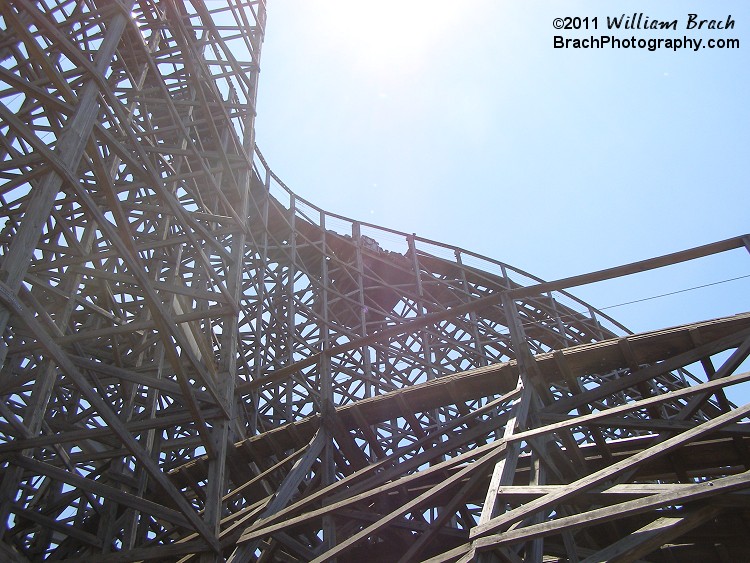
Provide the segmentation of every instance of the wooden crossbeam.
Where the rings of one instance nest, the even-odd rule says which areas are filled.
[[[638,463],[664,455],[672,450],[712,432],[727,424],[747,416],[750,411],[750,403],[731,412],[720,415],[678,435],[656,443],[656,444],[625,459],[584,477],[572,483],[563,491],[550,493],[521,507],[512,510],[472,529],[469,535],[473,538],[477,538],[519,521],[528,516],[542,509],[547,508],[566,501],[578,494],[616,476],[620,473],[636,467]],[[750,480],[750,472],[744,477]]]
[[[518,376],[517,362],[511,361],[442,377],[422,384],[413,385],[391,393],[358,401],[355,405],[347,405],[337,408],[337,417],[348,428],[357,428],[359,422],[353,412],[355,408],[370,425],[400,416],[401,408],[396,397],[401,394],[415,412],[424,411],[453,403],[457,398],[466,401],[509,391],[515,388]],[[704,355],[717,353],[740,343],[745,333],[750,333],[750,313],[648,333],[628,337],[632,349],[641,364],[656,364],[643,369],[637,377],[647,379],[692,363]],[[622,367],[623,360],[618,338],[599,343],[575,346],[556,353],[541,354],[534,357],[540,373],[546,382],[564,381],[565,377],[559,367],[559,354],[562,354],[569,369],[575,373],[607,372]],[[543,412],[566,412],[613,392],[630,386],[631,379],[623,378],[602,385],[569,398],[564,398],[541,410]],[[248,439],[260,454],[267,451],[264,442],[271,436],[280,443],[291,446],[295,444],[288,433],[288,427],[294,425],[301,436],[309,436],[318,423],[315,416],[294,423],[277,427],[259,436]],[[690,330],[699,330],[708,343],[695,350],[690,337]],[[672,354],[674,359],[665,361],[665,353]]]
[[[100,414],[119,438],[140,462],[151,477],[175,502],[182,513],[190,523],[213,548],[218,552],[218,542],[179,491],[176,490],[157,465],[132,436],[122,422],[111,410],[105,402],[90,386],[67,356],[64,351],[57,346],[33,315],[15,296],[13,292],[4,284],[0,283],[0,299],[6,307],[23,320],[24,324],[30,329],[55,361],[75,383],[78,388],[92,406],[97,409]]]
[[[618,505],[595,509],[576,515],[558,518],[539,524],[518,528],[501,533],[477,538],[474,542],[476,549],[480,550],[512,543],[520,539],[525,540],[536,537],[559,533],[564,530],[569,530],[578,528],[646,512],[664,506],[688,503],[734,491],[750,488],[750,471],[741,474],[726,477],[707,482],[694,484],[675,492],[658,494],[643,498],[624,502]]]
[[[722,512],[722,508],[709,505],[690,512],[684,516],[676,517],[664,517],[658,518],[651,523],[638,529],[624,538],[612,544],[583,560],[582,563],[625,563],[646,556],[662,545],[679,537],[707,521],[716,517]]]

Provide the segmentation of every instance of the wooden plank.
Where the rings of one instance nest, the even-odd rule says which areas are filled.
[[[721,241],[653,258],[593,272],[529,286],[516,288],[509,291],[511,297],[517,299],[541,294],[546,292],[562,290],[643,272],[692,260],[744,247],[743,237],[733,237]]]
[[[369,536],[376,533],[395,519],[417,508],[434,496],[443,492],[453,487],[466,477],[475,472],[481,472],[501,455],[505,454],[505,448],[493,443],[495,447],[474,462],[465,466],[460,470],[447,478],[439,484],[432,487],[414,499],[407,502],[394,510],[373,524],[346,539],[314,559],[311,563],[322,563],[337,557],[355,545]]]
[[[297,491],[313,464],[319,457],[329,437],[327,431],[321,428],[312,439],[304,455],[296,461],[292,469],[287,475],[271,501],[257,518],[260,520],[274,514],[287,505],[289,501]],[[251,542],[244,545],[238,545],[227,560],[227,563],[237,563],[241,561],[247,561],[257,548],[257,542]],[[237,542],[242,544],[242,538]]]
[[[718,380],[712,380],[692,387],[688,387],[620,405],[588,415],[573,417],[566,417],[563,421],[532,429],[507,438],[509,440],[516,440],[534,437],[544,433],[554,432],[562,428],[568,428],[578,426],[585,426],[592,422],[629,412],[646,408],[653,405],[699,394],[704,394],[718,388],[722,388],[729,385],[738,384],[750,381],[750,371]],[[676,429],[682,425],[671,425],[671,428]],[[694,430],[697,426],[691,426],[686,429]]]
[[[240,528],[244,526],[248,520],[254,519],[268,504],[274,495],[270,495],[222,519],[221,525],[226,526],[219,534],[220,542],[222,549],[226,549],[235,545],[238,538],[241,532]],[[199,537],[197,533],[191,533],[179,539],[175,543],[179,544],[192,542]],[[197,552],[188,553],[177,563],[184,563],[191,560],[201,554]]]
[[[722,512],[722,508],[709,505],[690,512],[683,517],[662,517],[649,524],[638,529],[627,536],[585,559],[580,563],[627,563],[648,555],[661,546],[681,536],[707,521],[716,517]]]
[[[520,395],[511,408],[501,441],[508,443],[508,455],[502,457],[495,465],[492,476],[488,485],[480,518],[480,523],[488,521],[497,514],[497,492],[500,486],[512,483],[514,478],[520,452],[520,441],[509,441],[513,435],[524,427],[527,416],[531,406],[533,390],[528,384],[528,380],[520,375],[518,385],[520,389]],[[526,379],[526,385],[522,381]],[[520,425],[517,430],[516,424]]]
[[[671,349],[675,355],[671,355],[641,363],[653,364],[625,376],[605,382],[574,397],[563,398],[544,408],[542,412],[565,412],[573,409],[584,403],[591,403],[644,381],[688,365],[705,357],[728,349],[737,346],[750,335],[750,328],[741,330],[698,347],[687,346],[683,349]]]
[[[432,475],[439,475],[461,463],[469,461],[485,452],[506,446],[502,443],[489,443],[440,462],[418,473],[408,474],[413,470],[442,456],[449,449],[459,447],[488,431],[480,428],[467,431],[461,435],[463,443],[456,439],[451,443],[442,441],[437,445],[427,449],[421,454],[395,464],[405,453],[406,448],[397,451],[386,458],[307,496],[288,508],[270,517],[266,521],[253,523],[247,530],[244,537],[248,539],[264,535],[257,529],[266,526],[275,526],[275,522],[317,501],[324,499],[328,500],[328,505],[318,510],[310,512],[298,518],[305,518],[326,514],[340,507],[399,487],[408,486],[410,482],[428,478]],[[517,393],[515,391],[487,405],[483,408],[488,412]],[[435,438],[433,433],[419,440],[410,447],[415,450]],[[465,422],[466,417],[462,417],[446,424],[441,430],[446,431]],[[488,421],[488,425],[502,425],[507,417],[499,417],[498,421]],[[272,529],[280,529],[296,520],[292,518]]]
[[[667,492],[677,492],[691,486],[689,483],[641,484],[624,483],[591,490],[578,496],[587,503],[596,505],[603,504],[609,504]],[[520,485],[500,487],[499,494],[515,503],[523,503],[553,492],[561,492],[567,485],[558,484],[556,485]],[[744,505],[750,502],[750,491],[740,491],[722,496],[721,506]]]
[[[353,406],[352,411],[354,418],[373,452],[374,456],[378,459],[386,457],[386,454],[382,448],[377,437],[373,431],[371,426],[363,416],[357,407],[357,402]]]
[[[477,538],[514,523],[541,510],[562,503],[583,492],[625,471],[636,467],[641,462],[661,456],[689,442],[714,431],[729,423],[744,417],[750,412],[750,403],[731,412],[723,414],[679,435],[664,440],[619,462],[613,464],[570,484],[563,491],[549,494],[518,508],[512,510],[472,529],[469,537]]]
[[[379,486],[369,486],[362,492],[357,493],[339,500],[333,497],[330,503],[323,507],[277,523],[280,518],[289,513],[279,514],[264,521],[259,521],[248,527],[239,541],[246,541],[264,536],[270,533],[312,518],[325,515],[365,499],[407,486],[415,482],[423,480],[436,474],[438,483],[444,482],[443,477],[446,471],[454,468],[479,456],[497,457],[505,451],[505,443],[499,443],[495,442],[475,449],[450,459],[445,460],[417,473],[407,475],[395,480],[390,480]],[[331,490],[342,488],[341,481],[339,481],[303,500],[305,506],[314,500],[328,497]],[[350,477],[347,483],[352,481],[352,477],[367,473],[373,473],[375,468],[371,465]],[[439,455],[432,447],[428,452]],[[435,485],[430,485],[430,490],[434,489]],[[419,462],[424,463],[424,459],[420,458]],[[399,467],[399,473],[404,471]],[[295,509],[300,509],[300,504]],[[455,477],[456,473],[451,476]]]
[[[706,482],[697,483],[675,492],[664,493],[621,503],[617,505],[594,509],[580,514],[560,518],[529,526],[516,528],[497,534],[476,538],[474,544],[479,549],[484,549],[553,534],[558,534],[564,530],[571,530],[647,512],[664,506],[679,505],[706,499],[716,496],[750,487],[750,471]]]
[[[473,549],[471,544],[467,543],[452,549],[436,556],[423,560],[423,563],[445,563],[451,561],[456,561],[463,556],[470,553],[473,557],[474,554]]]
[[[224,502],[242,493],[255,484],[265,479],[271,475],[276,471],[297,458],[307,451],[307,447],[294,452],[271,466],[267,469],[257,474],[247,481],[235,486],[232,490],[225,494],[222,500]]]
[[[742,343],[724,362],[720,369],[712,375],[711,380],[720,380],[726,377],[740,367],[750,353],[750,335]],[[676,418],[680,420],[685,420],[694,415],[705,402],[710,397],[712,393],[708,393],[692,397],[688,403],[681,411]]]
[[[641,419],[626,415],[624,416],[607,416],[587,421],[587,428],[592,432],[600,427],[606,428],[629,429],[638,430],[655,434],[663,432],[679,432],[693,428],[700,422],[692,421],[683,421],[672,419]],[[748,429],[746,424],[739,423],[728,425],[719,431],[721,436],[730,435],[740,437],[748,435]],[[538,417],[543,424],[579,420],[575,415],[544,414]],[[604,450],[598,450],[606,455]],[[607,458],[612,459],[610,454]]]
[[[487,490],[479,521],[481,525],[496,516],[500,509],[497,499],[498,488],[502,485],[512,484],[514,480],[520,452],[520,441],[510,439],[513,435],[527,427],[527,419],[538,400],[534,385],[540,378],[537,364],[531,353],[525,333],[518,314],[516,303],[506,295],[502,298],[503,308],[507,317],[519,369],[519,375],[517,386],[521,389],[519,398],[512,405],[509,418],[504,429],[502,440],[508,444],[506,455],[499,459],[494,468]]]
[[[455,513],[462,504],[466,504],[470,494],[484,478],[483,472],[475,472],[461,487],[446,504],[440,506],[438,516],[420,536],[416,538],[399,560],[399,563],[408,563],[415,560],[422,552],[435,535],[442,532],[444,524],[448,519],[453,517]]]

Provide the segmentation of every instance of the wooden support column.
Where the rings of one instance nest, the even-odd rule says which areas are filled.
[[[365,273],[364,262],[362,252],[361,227],[359,222],[352,222],[352,235],[355,245],[355,262],[357,279],[359,304],[358,317],[360,321],[360,336],[365,339],[368,335],[367,322],[367,309],[365,297]],[[374,378],[370,355],[370,348],[367,344],[360,347],[363,365],[364,393],[365,397],[369,397],[374,396],[377,387],[373,385]]]
[[[295,224],[296,220],[296,196],[291,194],[289,212],[289,238],[288,242],[289,248],[289,260],[287,265],[286,292],[285,298],[286,304],[286,331],[287,365],[292,365],[294,361],[294,351],[296,346],[295,293],[294,287],[297,268],[297,245]],[[285,416],[286,420],[293,420],[293,415],[294,373],[285,381],[285,403],[286,409]]]
[[[476,312],[472,310],[468,312],[470,322],[472,339],[474,339],[474,347],[476,351],[479,366],[483,366],[488,364],[488,360],[485,348],[482,344],[479,333],[478,326],[478,318]],[[467,299],[471,299],[472,292],[466,278],[466,273],[463,265],[460,251],[456,249],[454,254],[460,270],[461,284],[467,296]]]
[[[504,508],[498,501],[498,494],[500,487],[513,484],[521,446],[521,441],[508,441],[515,433],[526,429],[527,419],[534,400],[534,388],[530,380],[529,371],[534,369],[535,361],[529,349],[514,300],[504,292],[502,299],[503,306],[519,368],[519,373],[517,386],[520,390],[520,395],[511,408],[511,413],[503,434],[501,441],[508,443],[505,456],[496,463],[487,491],[479,522],[480,526],[489,522],[500,513],[504,512]],[[488,563],[492,562],[492,556],[488,554],[481,554],[478,559],[483,563]]]
[[[204,518],[218,539],[221,529],[222,509],[227,488],[227,457],[237,438],[241,422],[237,420],[237,403],[235,395],[236,386],[238,381],[237,372],[238,338],[239,334],[239,315],[224,316],[220,340],[221,350],[217,387],[229,411],[229,417],[217,422],[211,432],[216,454],[209,462]],[[226,278],[228,291],[234,300],[233,304],[239,311],[243,288],[242,283],[244,263],[244,256],[247,240],[246,230],[242,229],[235,233],[232,237],[230,250],[231,262],[227,264]],[[239,178],[240,196],[240,217],[248,217],[252,170],[244,168]],[[251,116],[246,123],[247,136],[245,140],[245,149],[250,157],[254,148],[254,135],[253,124],[254,120]],[[201,563],[223,563],[223,555],[214,553],[203,553],[201,557]]]
[[[502,440],[506,441],[519,430],[525,430],[528,414],[532,404],[533,387],[529,379],[528,371],[534,360],[528,348],[515,303],[511,298],[504,294],[503,299],[503,306],[514,347],[519,368],[519,373],[517,387],[520,391],[520,397],[512,404],[510,416],[503,434]],[[499,487],[512,484],[520,451],[520,442],[512,440],[504,458],[499,461],[495,466],[483,507],[480,519],[480,525],[490,520],[500,512],[501,508],[497,501]]]
[[[255,241],[259,247],[256,251],[261,255],[256,275],[257,288],[256,292],[257,308],[254,321],[254,340],[256,344],[253,350],[253,377],[255,381],[259,381],[263,378],[264,351],[265,347],[263,344],[264,332],[262,328],[263,324],[264,302],[267,298],[265,283],[265,278],[267,274],[268,260],[269,230],[268,230],[270,195],[271,175],[270,170],[266,169],[265,174],[261,214],[262,230],[260,236],[260,241]],[[252,409],[249,422],[249,434],[255,434],[259,429],[259,399],[260,390],[254,389],[251,393]]]
[[[412,260],[412,266],[414,274],[417,293],[417,318],[423,318],[427,315],[427,310],[424,304],[425,301],[421,270],[416,248],[415,235],[407,237],[409,250]],[[433,366],[432,355],[430,341],[430,335],[425,326],[421,331],[422,345],[421,349],[427,378],[429,380],[435,377]]]

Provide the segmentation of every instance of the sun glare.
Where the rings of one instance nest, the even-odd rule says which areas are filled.
[[[327,42],[343,56],[355,59],[357,65],[371,71],[383,69],[409,71],[423,64],[437,42],[446,40],[450,35],[451,26],[462,13],[461,4],[454,1],[428,0],[329,0],[317,4],[322,40]]]

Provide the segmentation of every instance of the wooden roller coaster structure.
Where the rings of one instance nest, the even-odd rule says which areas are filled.
[[[530,561],[750,561],[750,430],[747,404],[737,407],[735,388],[750,379],[740,368],[750,352],[750,312],[637,335],[565,291],[569,288],[720,253],[750,250],[746,236],[552,283],[466,250],[328,213],[296,195],[276,177],[254,145],[253,124],[266,3],[255,0],[6,0],[0,3],[0,517],[0,559],[11,561]]]

